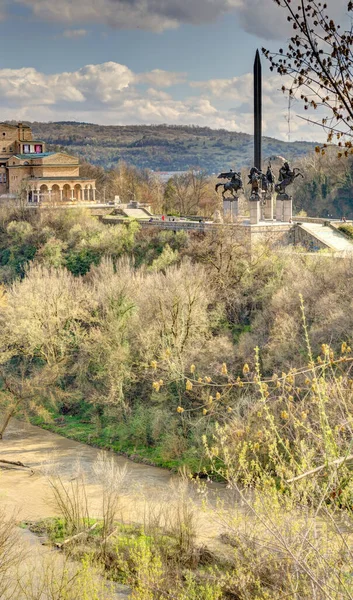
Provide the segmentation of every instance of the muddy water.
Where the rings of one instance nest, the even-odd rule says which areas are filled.
[[[20,461],[34,470],[34,474],[21,470],[2,470],[0,474],[0,508],[4,508],[8,512],[16,511],[20,520],[35,520],[56,515],[58,511],[52,503],[50,489],[45,473],[49,461],[65,481],[71,479],[79,461],[80,467],[84,472],[87,485],[87,494],[91,516],[99,517],[101,513],[101,488],[96,479],[93,469],[99,450],[78,442],[70,440],[26,423],[13,420],[0,443],[0,459]],[[177,485],[178,477],[163,469],[135,463],[123,457],[111,453],[118,466],[127,468],[127,475],[123,494],[120,502],[119,517],[126,523],[142,523],[146,517],[146,506],[155,505],[162,506],[170,501],[172,491]],[[211,516],[208,511],[196,510],[197,526],[200,541],[207,542],[218,537],[220,530],[218,523]],[[210,484],[208,488],[211,495],[225,492],[220,485]],[[200,509],[200,496],[191,486],[189,493]]]

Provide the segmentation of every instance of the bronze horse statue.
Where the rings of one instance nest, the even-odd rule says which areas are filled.
[[[303,178],[305,177],[298,168],[294,168],[291,170],[287,161],[280,170],[279,178],[279,182],[275,186],[275,191],[279,194],[286,194],[286,188],[293,183],[295,179],[299,176]]]
[[[231,170],[226,173],[221,173],[218,177],[218,179],[226,179],[230,180],[226,183],[218,183],[215,187],[215,191],[218,192],[218,189],[223,186],[222,196],[224,200],[232,199],[237,200],[238,198],[237,192],[243,189],[243,184],[240,173],[234,172]],[[231,197],[225,196],[226,192],[231,192]]]
[[[263,178],[265,177],[262,172],[255,167],[252,167],[249,176],[249,180],[248,184],[251,185],[251,193],[250,200],[255,200],[262,199],[262,190]]]

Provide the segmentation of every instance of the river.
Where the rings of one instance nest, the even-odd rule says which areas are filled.
[[[21,421],[12,420],[0,444],[0,459],[19,461],[33,468],[34,474],[22,469],[2,470],[0,474],[0,507],[11,513],[15,510],[19,520],[34,520],[57,515],[57,511],[52,503],[50,489],[45,473],[48,462],[53,465],[63,479],[67,480],[71,479],[79,460],[80,468],[84,470],[91,516],[99,517],[101,513],[101,488],[93,471],[93,466],[100,451],[85,444],[77,442]],[[126,484],[120,501],[119,518],[126,523],[142,523],[145,517],[146,506],[152,503],[167,503],[177,488],[179,477],[167,470],[134,462],[122,456],[109,452],[119,467],[127,469]],[[219,537],[220,525],[210,517],[210,512],[201,511],[200,495],[195,485],[190,485],[187,492],[198,507],[196,513],[198,537],[200,542],[206,543]],[[207,489],[212,502],[219,493],[224,494],[224,486],[214,483],[207,483]]]

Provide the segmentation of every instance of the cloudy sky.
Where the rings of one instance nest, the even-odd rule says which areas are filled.
[[[104,124],[192,124],[252,133],[252,66],[256,49],[264,46],[276,50],[289,33],[283,11],[271,0],[0,0],[0,100],[1,120],[12,119],[49,121],[60,120],[81,121]],[[270,75],[264,58],[264,134],[288,140],[288,102],[280,90],[283,82],[276,76]],[[294,104],[291,111],[291,139],[320,139],[320,131],[296,117],[300,112],[300,105]],[[327,0],[336,13],[343,11],[345,0]]]

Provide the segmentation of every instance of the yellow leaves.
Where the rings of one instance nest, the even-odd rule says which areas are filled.
[[[177,407],[177,412],[180,414],[184,413],[184,408],[183,408],[180,406]]]
[[[185,387],[186,391],[192,391],[193,387],[193,386],[192,382],[188,379],[186,382],[186,386]]]
[[[165,351],[165,353],[164,353],[166,358],[170,358],[171,354],[171,351],[168,347]]]
[[[330,346],[326,344],[322,344],[321,347],[322,353],[326,356],[328,356],[330,352]]]
[[[244,384],[241,380],[239,376],[236,381],[236,382],[239,387],[243,387],[244,385]]]
[[[213,397],[211,394],[208,399],[208,404],[212,404],[213,402]]]
[[[203,414],[205,417],[208,413],[208,411],[205,407],[203,410]]]
[[[6,305],[7,304],[6,299],[6,294],[5,289],[1,284],[0,287],[0,307],[4,308]]]
[[[307,377],[305,380],[305,384],[307,385],[311,385],[311,380]]]
[[[157,368],[157,361],[153,360],[154,361],[151,361],[150,365],[155,371]]]
[[[211,383],[212,379],[210,377],[206,376],[205,378],[205,382],[207,383]]]
[[[198,381],[199,384],[203,383],[203,379],[200,377],[199,376]]]
[[[228,372],[226,363],[223,363],[221,369],[221,374],[224,376],[228,375]]]
[[[231,409],[233,408],[229,406],[227,409],[227,412],[230,413],[231,413],[233,409]]]
[[[164,381],[161,379],[158,381],[153,382],[153,389],[157,392],[159,392],[161,387],[164,385]]]
[[[195,373],[195,370],[196,368],[194,364],[193,363],[190,367],[190,373],[193,374]]]
[[[216,399],[218,402],[221,398],[221,395],[218,391],[216,394]]]
[[[345,342],[343,342],[341,346],[341,354],[345,354],[347,350],[347,343]]]
[[[288,412],[284,410],[281,413],[281,418],[284,420],[288,420],[289,416]]]
[[[245,364],[243,368],[243,373],[245,377],[250,371],[248,364]]]
[[[307,413],[306,411],[302,411],[301,413],[301,417],[303,421],[306,421],[307,417]]]

